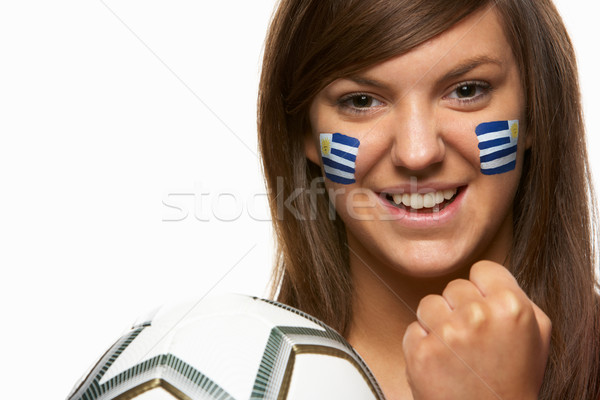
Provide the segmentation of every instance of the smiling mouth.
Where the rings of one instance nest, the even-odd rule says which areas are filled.
[[[409,212],[428,213],[436,213],[442,210],[447,206],[454,201],[460,191],[460,188],[456,188],[424,193],[406,193],[400,194],[382,193],[388,203],[399,209],[405,210]]]

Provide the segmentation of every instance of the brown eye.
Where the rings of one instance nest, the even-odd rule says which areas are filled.
[[[382,101],[378,100],[372,95],[361,93],[353,93],[340,98],[337,103],[340,110],[345,113],[365,115],[369,113],[377,112],[384,104]]]
[[[364,108],[372,106],[373,102],[373,98],[371,96],[365,95],[357,95],[352,98],[352,105],[357,108]]]
[[[473,81],[471,82],[464,82],[459,84],[455,86],[452,90],[445,98],[452,99],[461,103],[461,104],[465,104],[485,99],[491,90],[491,86],[489,83],[482,81]]]
[[[456,93],[458,98],[469,98],[474,97],[477,93],[477,86],[473,84],[466,84],[468,85],[463,85],[459,87],[456,89]]]

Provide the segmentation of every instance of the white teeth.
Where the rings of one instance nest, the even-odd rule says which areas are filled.
[[[443,202],[445,198],[444,195],[445,194],[441,191],[437,191],[436,193],[435,191],[435,200],[436,204],[439,204]]]
[[[448,189],[443,191],[444,194],[444,198],[447,200],[451,199],[456,193],[458,191],[455,189]]]
[[[412,193],[411,196],[411,207],[414,209],[420,209],[424,207],[423,195],[416,193]]]
[[[424,201],[423,202],[424,207],[429,208],[433,207],[436,203],[435,202],[435,194],[433,193],[426,193],[423,197]]]
[[[457,194],[457,189],[448,189],[446,190],[426,193],[422,194],[418,193],[412,193],[396,194],[390,195],[396,205],[402,204],[407,207],[410,207],[414,209],[433,208],[445,201],[453,198]]]

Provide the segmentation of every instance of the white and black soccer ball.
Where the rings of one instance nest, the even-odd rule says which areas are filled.
[[[112,346],[75,388],[68,398],[72,400],[139,399],[238,399],[336,399],[359,400],[384,399],[382,393],[372,374],[362,359],[338,333],[307,314],[285,305],[267,300],[241,295],[227,295],[160,309],[134,326]]]

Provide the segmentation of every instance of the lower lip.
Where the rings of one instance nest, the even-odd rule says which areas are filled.
[[[379,196],[380,200],[392,216],[394,221],[407,227],[421,229],[436,227],[449,223],[458,212],[465,195],[467,187],[460,187],[455,199],[438,212],[429,212],[425,213],[415,209],[408,210],[396,207],[392,205],[383,197]]]

